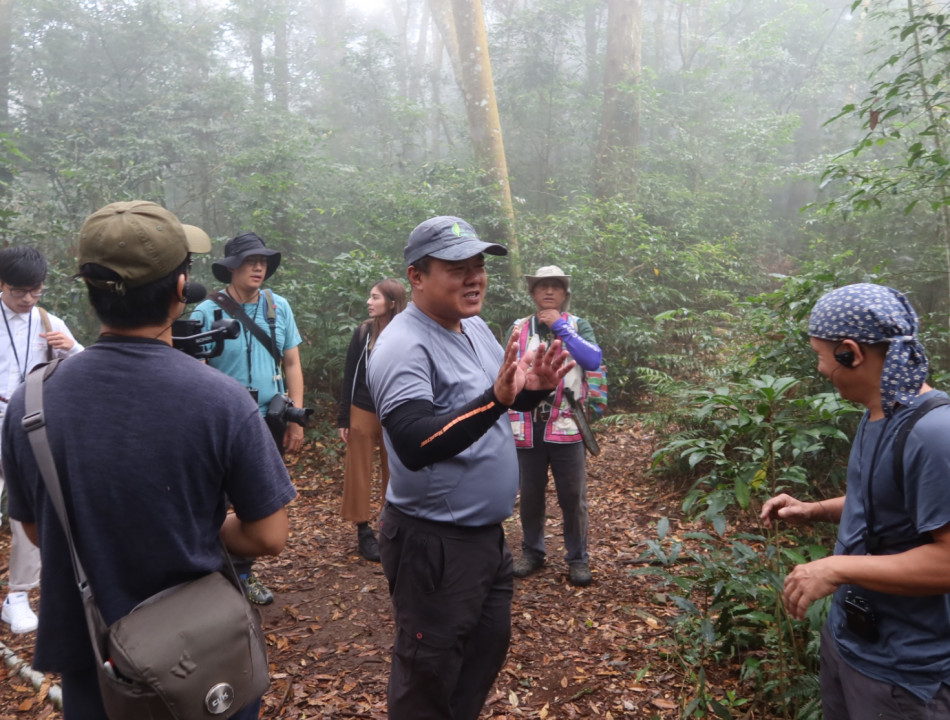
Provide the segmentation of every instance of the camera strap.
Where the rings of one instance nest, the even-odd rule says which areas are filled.
[[[274,306],[273,297],[269,290],[264,290],[267,307],[267,320],[271,331],[270,338],[264,329],[250,318],[239,303],[225,293],[219,292],[212,293],[207,297],[214,302],[242,324],[244,328],[262,344],[274,358],[276,364],[280,364],[281,356],[276,346],[276,317]]]

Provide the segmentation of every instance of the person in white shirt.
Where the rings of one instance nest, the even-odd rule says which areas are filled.
[[[47,264],[42,254],[30,247],[10,247],[0,250],[0,312],[3,318],[3,327],[0,331],[0,421],[4,415],[9,397],[33,367],[48,360],[77,353],[83,349],[62,320],[36,306],[44,292]],[[8,591],[0,612],[0,619],[9,624],[13,633],[33,632],[38,626],[38,618],[30,606],[28,592],[40,584],[40,550],[25,536],[21,523],[10,519],[12,535]],[[3,473],[0,467],[0,497],[3,492]]]

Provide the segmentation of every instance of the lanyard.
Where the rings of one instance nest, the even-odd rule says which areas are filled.
[[[251,336],[250,330],[243,328],[243,333],[245,341],[248,378],[248,386],[253,386],[252,367],[252,359]],[[251,317],[252,322],[256,323],[256,318],[259,309],[261,298],[260,291],[258,295],[254,308],[254,313]],[[226,290],[225,291],[230,297],[230,293]]]
[[[0,311],[3,315],[5,325],[8,335],[16,364],[20,383],[24,382],[28,368],[31,332],[32,326],[32,318],[33,314],[31,309],[29,315],[25,353],[22,371],[21,368],[17,350],[15,340],[8,321],[6,310],[5,308]]]
[[[887,417],[875,443],[867,476],[865,481],[864,465],[862,461],[861,476],[866,490],[864,498],[864,506],[866,523],[863,535],[866,554],[875,554],[879,549],[884,539],[874,534],[875,521],[873,499],[873,484],[878,461],[878,455],[884,438],[887,434],[887,429],[892,417]],[[867,425],[867,420],[862,428],[862,445]],[[853,545],[848,551],[853,550]]]

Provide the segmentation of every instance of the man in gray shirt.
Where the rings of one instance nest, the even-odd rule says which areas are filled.
[[[369,362],[368,381],[383,428],[391,475],[380,523],[380,553],[393,604],[397,629],[388,694],[390,720],[475,720],[504,662],[510,638],[510,617],[513,588],[511,557],[501,523],[512,514],[518,488],[518,463],[506,409],[532,410],[573,366],[559,339],[517,360],[517,332],[503,349],[479,315],[487,286],[484,254],[505,255],[505,247],[481,241],[467,221],[441,215],[416,226],[404,251],[413,302],[381,333]]]

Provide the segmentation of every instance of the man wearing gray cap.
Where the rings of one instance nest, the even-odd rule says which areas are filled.
[[[475,720],[504,662],[510,638],[510,615],[513,590],[512,562],[501,523],[511,515],[518,488],[518,465],[506,408],[531,410],[573,366],[558,339],[517,361],[517,332],[504,350],[479,315],[487,286],[484,254],[505,255],[504,246],[482,241],[470,224],[457,217],[442,216],[429,219],[413,229],[404,253],[413,300],[383,331],[369,360],[368,381],[384,431],[384,441],[389,455],[390,481],[381,518],[379,540],[382,565],[388,581],[397,627],[388,692],[388,710],[391,720],[447,719]]]
[[[151,202],[135,201],[109,204],[86,219],[79,237],[79,272],[102,327],[97,343],[64,361],[45,382],[44,413],[52,454],[60,476],[75,544],[96,601],[107,624],[111,624],[155,593],[221,568],[220,535],[230,552],[248,556],[280,553],[287,538],[286,504],[296,495],[286,469],[255,403],[239,383],[172,347],[171,326],[188,304],[202,298],[204,290],[188,280],[191,253],[211,250],[209,237],[197,227],[182,225],[171,212]],[[65,537],[50,500],[21,421],[24,415],[24,393],[21,385],[10,400],[3,426],[2,460],[10,495],[9,511],[42,550],[40,617],[33,668],[61,674],[65,720],[100,720],[106,716],[98,686],[95,659]],[[258,717],[259,700],[232,716],[244,720]]]

